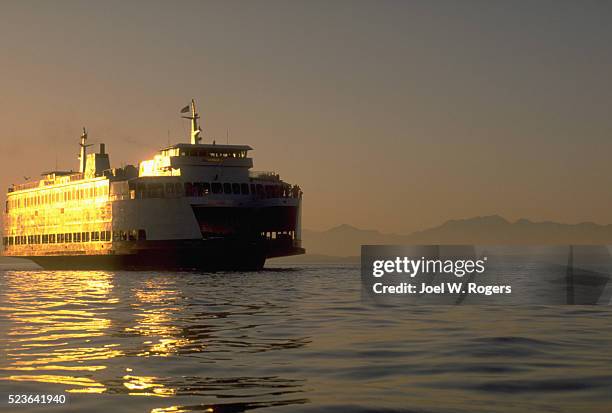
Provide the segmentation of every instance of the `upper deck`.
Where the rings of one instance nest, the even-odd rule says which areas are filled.
[[[43,179],[27,182],[22,184],[12,185],[8,188],[8,193],[16,192],[35,189],[41,189],[53,186],[67,184],[84,179],[84,174],[72,171],[52,171],[42,173]]]
[[[247,156],[248,152],[253,149],[248,145],[240,145],[194,144],[188,144],[181,143],[164,148],[155,155],[153,159],[142,161],[139,167],[139,176],[143,177],[148,176],[179,176],[185,174],[185,169],[196,167],[221,167],[240,168],[246,170],[250,169],[253,165],[252,158]]]
[[[61,191],[73,191],[69,187],[80,186],[93,180],[122,181],[129,181],[134,178],[179,177],[182,183],[205,182],[216,182],[233,184],[268,183],[284,184],[277,173],[269,172],[252,172],[253,160],[248,155],[253,148],[247,145],[217,144],[214,140],[210,143],[201,143],[200,130],[198,123],[199,116],[195,109],[195,101],[191,102],[191,116],[183,116],[191,120],[191,143],[179,143],[165,147],[159,150],[152,159],[142,161],[137,169],[129,165],[124,168],[111,169],[109,157],[105,152],[104,144],[100,144],[100,152],[87,154],[87,132],[84,128],[80,144],[81,151],[79,171],[57,171],[45,172],[42,179],[11,186],[8,190],[10,200],[22,197],[16,193],[23,193],[27,197],[34,196],[40,191],[41,195],[46,195],[47,190],[65,188]],[[182,109],[183,114],[189,107]]]

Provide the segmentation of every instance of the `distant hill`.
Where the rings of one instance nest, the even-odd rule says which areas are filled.
[[[381,233],[375,230],[365,230],[344,224],[325,231],[314,231],[306,229],[302,231],[302,237],[303,245],[306,249],[308,255],[330,256],[341,257],[360,256],[361,244],[404,244],[409,242],[409,237],[395,234],[387,234]]]
[[[600,225],[588,222],[576,224],[564,224],[552,222],[533,222],[522,218],[513,223],[497,215],[448,221],[439,226],[407,235],[387,234],[374,230],[364,230],[344,224],[325,231],[304,230],[302,236],[304,246],[309,254],[345,257],[360,255],[360,246],[364,244],[551,244],[612,244],[612,225]]]

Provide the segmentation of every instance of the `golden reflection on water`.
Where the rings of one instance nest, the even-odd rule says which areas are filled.
[[[181,406],[171,406],[169,407],[159,408],[155,408],[151,410],[151,413],[183,413],[190,412],[193,410],[188,408],[184,408]],[[198,410],[204,413],[213,413],[214,409],[212,407],[208,408],[204,409],[206,410]]]
[[[105,310],[117,303],[117,299],[110,296],[113,288],[111,274],[102,272],[7,272],[7,287],[3,301],[7,306],[0,309],[9,319],[6,350],[7,364],[2,370],[16,372],[29,372],[41,374],[14,374],[0,376],[0,380],[23,381],[64,384],[67,392],[103,393],[107,388],[101,383],[91,378],[50,373],[59,371],[92,372],[106,369],[98,362],[123,355],[122,351],[107,345],[91,345],[91,338],[105,335],[112,322],[107,318]],[[92,365],[87,365],[88,361],[97,361]]]
[[[132,306],[136,312],[136,322],[134,326],[125,330],[146,337],[159,337],[156,342],[148,340],[143,343],[147,346],[138,356],[153,356],[166,357],[177,352],[180,348],[189,344],[190,340],[186,338],[180,338],[181,330],[175,322],[176,315],[180,310],[178,303],[182,296],[171,279],[164,278],[162,279],[148,280],[140,287],[136,289],[134,294],[135,300]]]
[[[67,393],[101,393],[107,391],[107,386],[101,380],[91,377],[92,373],[105,370],[109,366],[104,362],[117,357],[130,356],[168,356],[190,341],[177,337],[181,330],[171,324],[174,320],[173,316],[179,309],[175,302],[180,298],[179,292],[167,285],[160,291],[159,285],[150,280],[134,290],[132,297],[136,299],[131,305],[136,312],[133,326],[126,327],[125,331],[140,337],[148,337],[135,349],[122,349],[118,343],[107,343],[113,337],[111,329],[113,321],[108,314],[113,312],[120,300],[113,295],[113,274],[104,272],[6,272],[7,283],[0,311],[8,320],[8,327],[5,332],[5,347],[6,361],[0,368],[0,381],[52,383],[64,385]],[[123,385],[130,395],[167,397],[175,394],[175,390],[157,382],[154,376],[123,375]],[[96,336],[106,343],[92,343]]]
[[[174,389],[168,388],[161,384],[154,382],[158,379],[154,377],[126,375],[122,378],[125,379],[124,386],[131,391],[129,395],[150,396],[167,397],[175,395],[176,391]],[[139,392],[132,392],[136,390]]]
[[[300,347],[307,341],[301,338],[269,337],[258,329],[259,322],[250,318],[260,310],[259,304],[231,304],[214,302],[213,310],[196,301],[184,278],[142,273],[129,274],[102,272],[56,271],[4,271],[0,280],[0,381],[8,384],[25,383],[51,391],[52,385],[68,393],[115,394],[156,398],[198,397],[207,403],[188,406],[175,405],[177,400],[164,399],[170,406],[151,410],[155,412],[214,411],[217,407],[208,403],[221,397],[232,399],[231,405],[242,403],[242,398],[273,399],[300,391],[301,381],[269,375],[241,376],[243,361],[232,364],[231,357],[240,352],[251,354]],[[215,363],[221,351],[230,368],[207,371],[201,378],[188,360],[191,356],[195,363]],[[162,365],[166,360],[153,360],[153,357],[171,357],[185,373],[169,376]],[[236,320],[225,320],[227,311],[236,316]],[[244,409],[256,408],[261,405],[246,403]],[[200,358],[193,354],[207,350]],[[219,372],[219,377],[211,376],[211,371]],[[220,320],[217,324],[206,320]]]

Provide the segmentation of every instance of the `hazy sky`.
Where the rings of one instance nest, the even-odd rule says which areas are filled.
[[[105,141],[114,166],[146,159],[167,142],[187,141],[188,124],[182,122],[177,111],[193,97],[199,100],[205,136],[223,142],[229,127],[231,143],[252,145],[256,170],[277,170],[287,181],[299,184],[305,192],[304,227],[320,230],[343,223],[386,231],[407,232],[435,225],[449,219],[491,214],[540,220],[612,223],[612,2],[600,1],[556,1],[378,1],[112,2],[24,1],[0,2],[0,183],[3,188],[58,164],[60,168],[77,168],[78,139],[82,125],[89,127],[91,141]]]

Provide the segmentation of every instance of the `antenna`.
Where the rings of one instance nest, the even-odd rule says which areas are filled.
[[[227,128],[226,131],[226,143],[229,144],[229,128]]]

